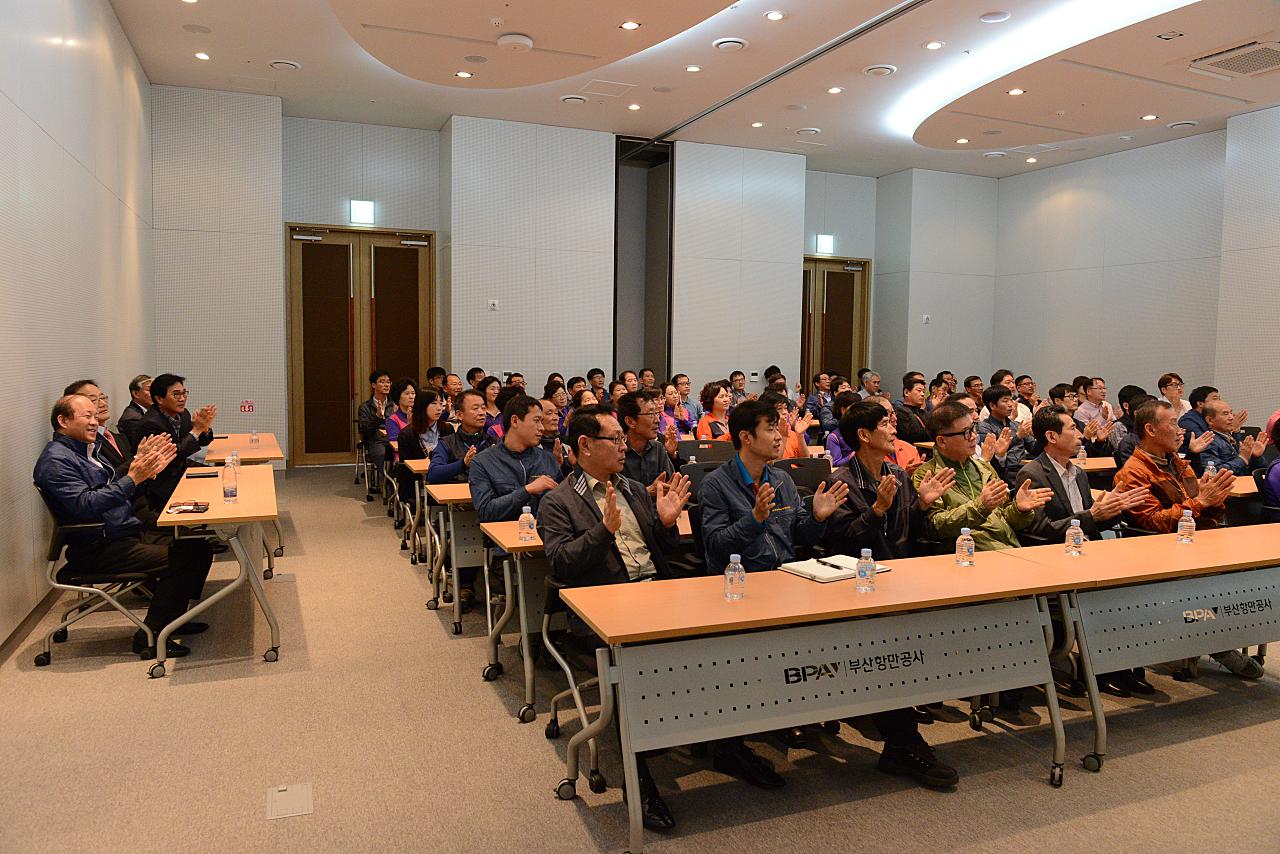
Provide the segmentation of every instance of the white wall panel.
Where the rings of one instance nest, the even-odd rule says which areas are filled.
[[[959,376],[969,373],[989,374],[992,355],[992,319],[994,295],[994,276],[912,272],[910,276],[910,328],[906,366],[901,370],[892,365],[876,367],[891,383],[908,369],[919,370],[931,376],[944,369],[951,370]],[[924,313],[932,315],[928,326],[920,322]]]
[[[1224,251],[1280,246],[1280,168],[1277,164],[1277,147],[1280,143],[1280,110],[1272,108],[1234,117],[1228,121],[1225,155],[1225,204],[1221,244]]]
[[[0,429],[8,439],[0,465],[0,637],[7,637],[46,593],[44,558],[49,526],[46,512],[31,485],[32,469],[49,436],[49,410],[68,381],[94,377],[111,396],[113,414],[127,402],[127,380],[139,371],[151,369],[150,87],[106,0],[0,0],[0,233],[0,369],[3,384],[16,404],[0,410]],[[49,324],[32,320],[53,318],[92,330],[84,335],[50,335]],[[74,42],[54,45],[54,37]]]
[[[913,169],[877,178],[876,195],[875,257],[877,263],[876,272],[884,274],[909,271],[911,258],[912,196]]]
[[[537,177],[537,125],[467,117],[453,117],[452,227],[454,244],[501,246],[531,249],[536,245],[537,218],[549,214],[540,208]]]
[[[689,143],[677,143],[675,171],[673,255],[687,257],[733,259],[741,258],[743,186],[743,150],[724,146]]]
[[[832,234],[835,243],[834,256],[875,259],[876,196],[876,179],[868,177],[811,171],[806,173],[804,253],[812,254],[816,253],[816,234]]]
[[[914,170],[912,185],[911,226],[911,270],[989,276],[994,274],[997,188],[995,179],[926,170]]]
[[[871,364],[883,371],[893,371],[906,364],[909,315],[910,307],[909,302],[910,292],[909,273],[903,272],[874,274],[873,295],[871,322],[871,339],[870,356]]]
[[[805,205],[805,178],[803,158],[784,153],[751,149],[744,149],[742,155],[741,259],[753,261],[774,261],[796,259],[802,254],[796,250],[803,244],[803,220]]]

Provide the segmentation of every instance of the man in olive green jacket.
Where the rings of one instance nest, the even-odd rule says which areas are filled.
[[[990,464],[974,456],[977,440],[974,416],[969,408],[953,403],[935,408],[928,423],[935,440],[934,456],[913,473],[913,482],[917,485],[943,467],[955,469],[954,484],[931,505],[927,512],[931,527],[940,539],[947,540],[958,536],[962,527],[970,528],[977,551],[1017,547],[1019,543],[1015,532],[1030,525],[1034,517],[1034,511],[1052,499],[1052,489],[1032,489],[1029,482],[1024,482],[1018,491],[1011,495],[1007,485]]]

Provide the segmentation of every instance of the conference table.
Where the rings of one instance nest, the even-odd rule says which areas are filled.
[[[1095,731],[1094,749],[1081,760],[1087,770],[1100,772],[1106,751],[1106,723],[1094,674],[1274,641],[1280,637],[1274,604],[1280,590],[1280,524],[1202,531],[1187,545],[1168,535],[1087,542],[1083,556],[1067,556],[1061,544],[978,553],[976,567],[958,568],[951,554],[887,562],[893,571],[878,576],[876,592],[857,594],[852,581],[818,584],[781,571],[749,573],[744,600],[725,602],[720,577],[567,589],[560,597],[608,645],[596,651],[601,695],[600,716],[571,739],[558,797],[575,798],[580,745],[605,732],[618,714],[626,786],[637,792],[636,753],[1033,685],[1044,686],[1055,740],[1049,782],[1061,786],[1065,739],[1048,659],[1054,644],[1048,598],[1056,596],[1067,627],[1066,649],[1078,639]],[[630,852],[643,849],[639,798],[628,801]]]
[[[400,462],[414,477],[414,504],[408,516],[401,548],[411,550],[410,561],[415,565],[424,559],[429,567],[429,577],[435,573],[434,554],[422,555],[421,544],[423,540],[419,531],[420,524],[431,526],[424,490],[424,480],[429,470],[430,460],[426,458],[419,458]]]
[[[270,466],[241,467],[237,483],[238,498],[235,503],[224,503],[220,477],[215,470],[204,468],[190,469],[179,482],[156,523],[161,529],[205,525],[229,545],[239,564],[239,573],[230,583],[196,604],[161,630],[156,639],[156,660],[148,667],[148,675],[154,679],[166,674],[166,642],[175,630],[230,595],[247,581],[270,629],[271,645],[262,657],[269,663],[278,660],[280,642],[278,623],[265,593],[258,571],[259,564],[256,549],[266,547],[262,524],[278,517],[273,470]],[[168,507],[190,501],[208,503],[208,510],[202,513],[169,513]]]
[[[462,607],[460,593],[459,569],[463,567],[480,567],[487,580],[486,551],[477,516],[471,505],[471,494],[469,483],[427,484],[425,493],[444,509],[440,516],[440,539],[450,553],[454,616],[452,631],[456,636],[462,633]],[[430,611],[439,607],[444,572],[442,567],[432,573],[433,594],[425,605]]]
[[[224,465],[233,451],[238,454],[241,464],[258,464],[282,462],[285,458],[274,432],[259,432],[257,446],[253,444],[251,433],[233,433],[216,436],[206,449],[205,462],[211,465]],[[277,544],[274,550],[269,550],[267,554],[267,567],[263,574],[264,578],[269,579],[273,577],[274,567],[274,557],[284,556],[283,532],[277,516],[272,522],[277,538]]]

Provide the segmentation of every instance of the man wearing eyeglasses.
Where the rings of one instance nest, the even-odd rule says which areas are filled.
[[[651,495],[656,495],[655,483],[668,481],[676,472],[677,437],[674,421],[670,425],[666,436],[658,437],[659,393],[643,389],[620,396],[615,402],[618,420],[625,431],[626,444],[623,471],[627,477],[645,486]]]
[[[1102,425],[1097,422],[1085,422],[1075,415],[1081,402],[1078,394],[1069,383],[1059,383],[1049,389],[1049,404],[1062,406],[1073,419],[1084,438],[1083,444],[1089,457],[1111,456],[1112,449],[1107,439],[1113,427],[1108,424]]]
[[[175,374],[165,373],[153,378],[151,385],[151,395],[154,405],[140,420],[138,431],[139,440],[151,435],[170,435],[177,452],[173,460],[151,483],[148,489],[148,497],[153,509],[159,512],[167,503],[189,464],[189,458],[211,443],[213,439],[212,426],[217,413],[217,405],[207,404],[193,413],[187,409],[188,392],[185,387],[185,378]]]

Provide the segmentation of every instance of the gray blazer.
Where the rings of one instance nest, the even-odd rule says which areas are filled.
[[[1033,521],[1022,533],[1050,543],[1062,543],[1073,518],[1078,518],[1087,537],[1098,540],[1100,531],[1089,510],[1093,503],[1087,473],[1080,469],[1076,469],[1076,480],[1082,499],[1083,512],[1072,514],[1066,488],[1046,453],[1023,464],[1015,479],[1015,490],[1026,480],[1031,480],[1031,488],[1051,488],[1054,496],[1042,507],[1034,511]]]

